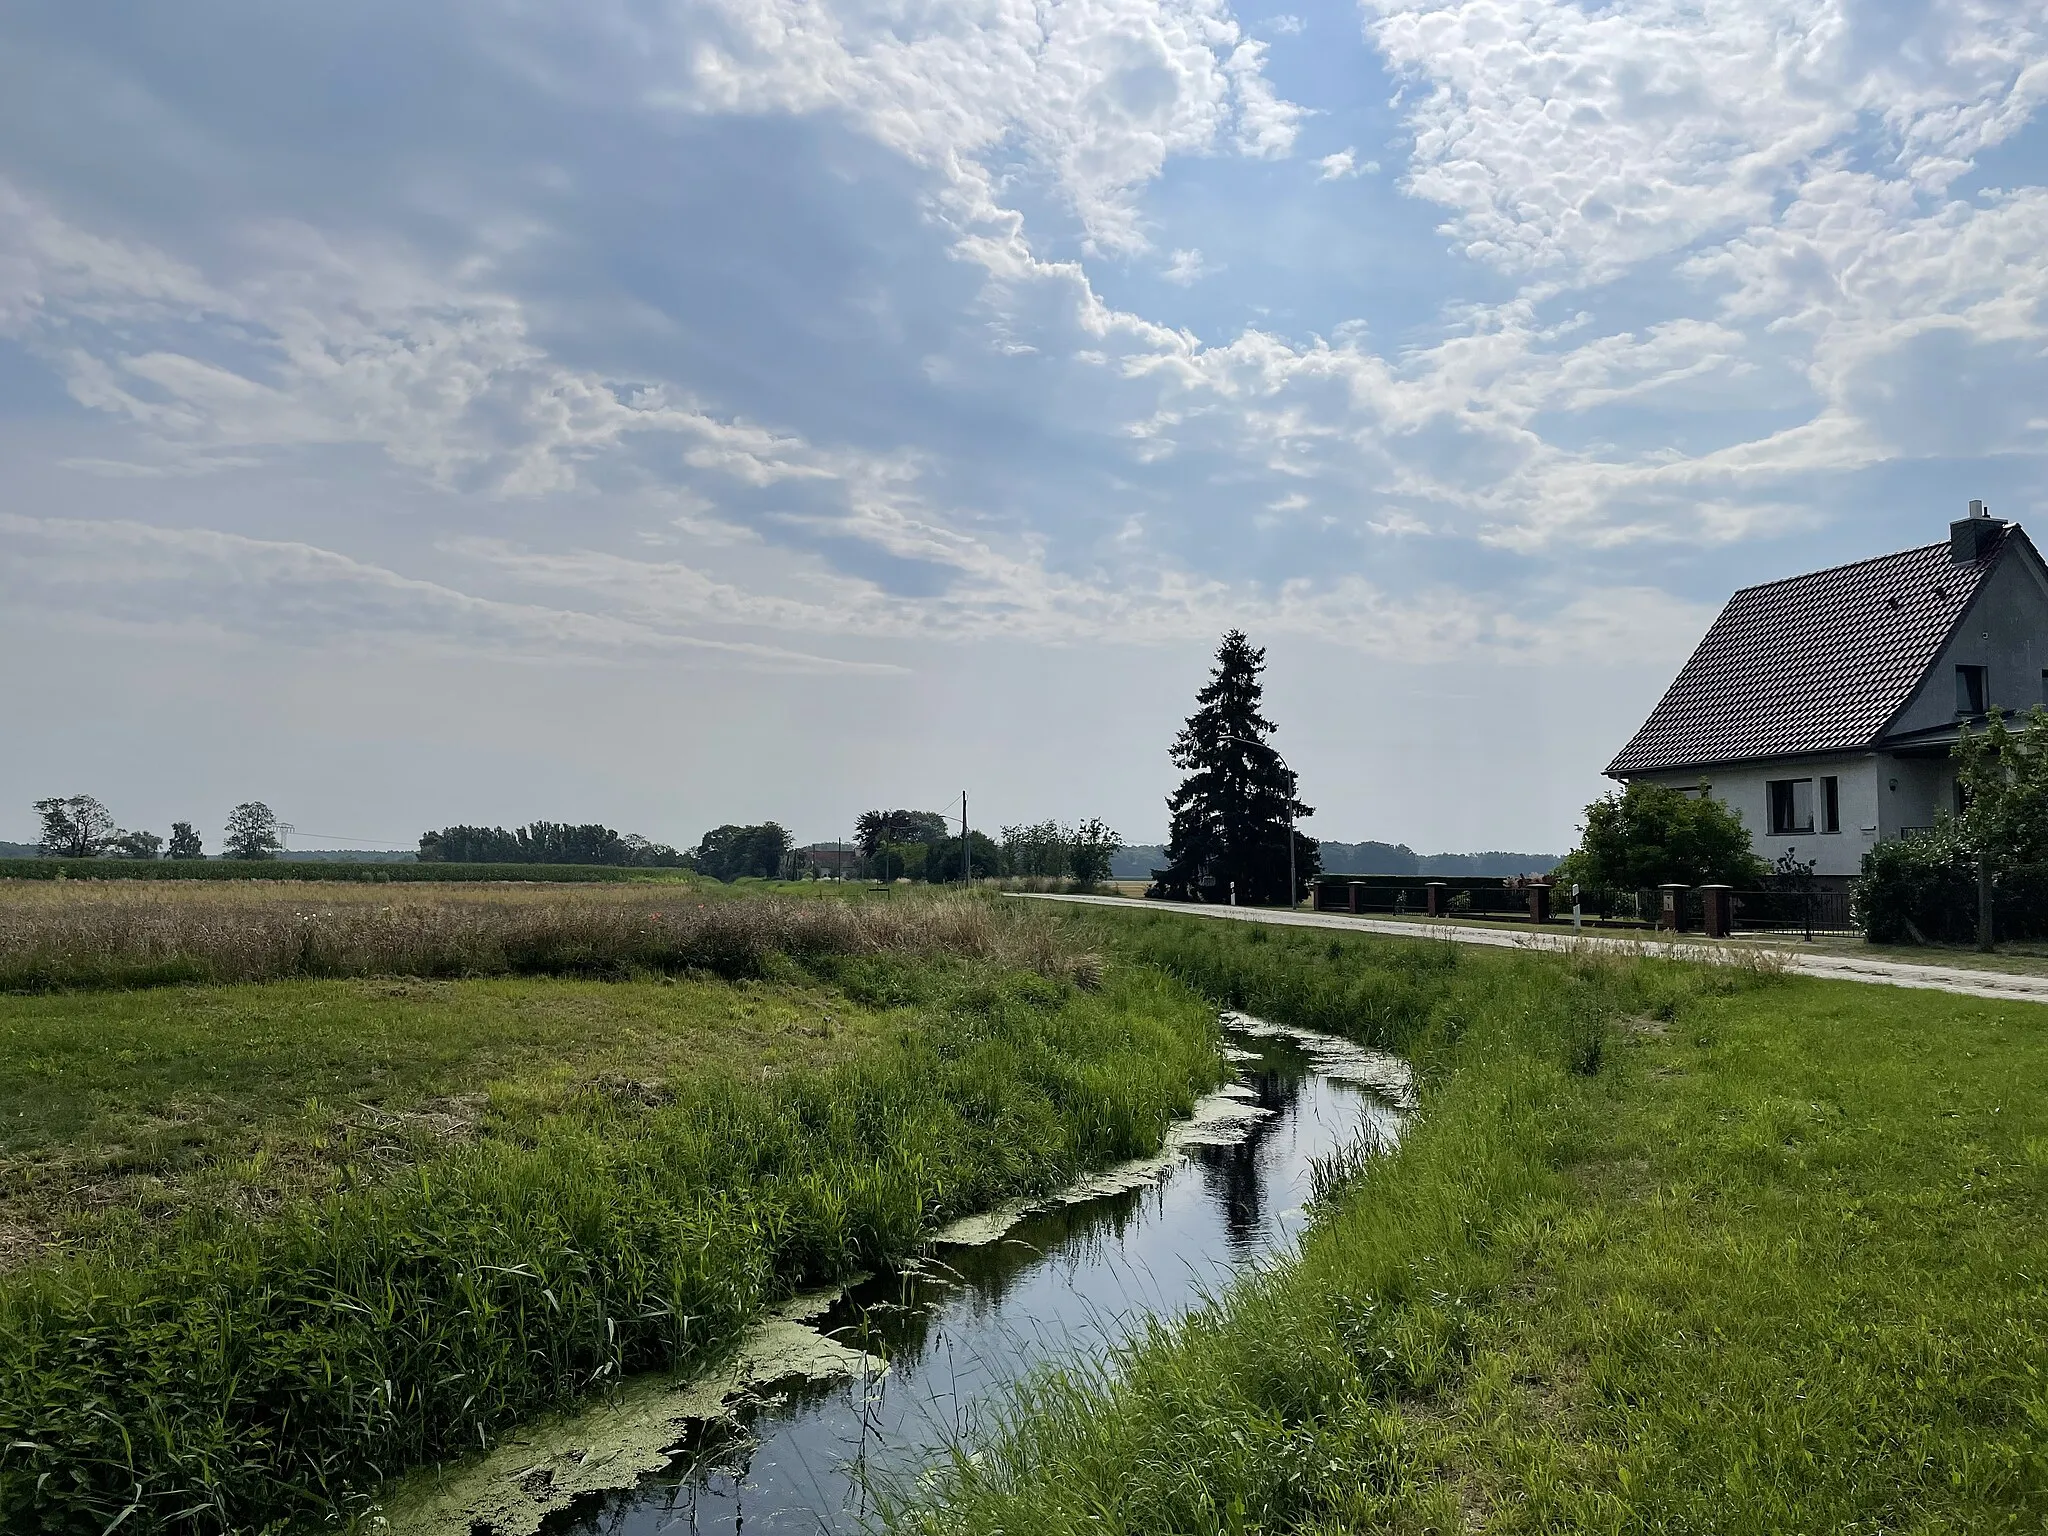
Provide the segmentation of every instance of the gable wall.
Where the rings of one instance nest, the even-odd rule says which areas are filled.
[[[2042,672],[2048,668],[2048,589],[2034,560],[2022,549],[2011,549],[1990,574],[1929,673],[1890,728],[1891,735],[1950,725],[1955,722],[1955,668],[1959,665],[1982,665],[1988,668],[1989,703],[1994,707],[2024,712],[2044,702]]]

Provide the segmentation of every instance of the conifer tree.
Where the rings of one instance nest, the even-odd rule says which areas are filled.
[[[1289,905],[1289,814],[1297,821],[1314,813],[1297,798],[1296,776],[1265,742],[1275,725],[1261,715],[1265,650],[1252,647],[1243,632],[1233,630],[1223,638],[1209,682],[1197,694],[1197,707],[1171,746],[1172,761],[1187,774],[1167,803],[1171,818],[1167,870],[1159,872],[1155,893],[1179,899]],[[1295,875],[1304,884],[1320,870],[1318,844],[1296,831]]]

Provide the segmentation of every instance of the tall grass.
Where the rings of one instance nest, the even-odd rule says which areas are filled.
[[[885,1522],[899,1536],[1194,1536],[1251,1531],[1859,1531],[2040,1530],[2048,1516],[2048,1398],[2038,1364],[2048,1335],[2048,1206],[2048,1048],[2035,1009],[1633,957],[1466,954],[1421,987],[1425,958],[1359,955],[1372,941],[1279,938],[1214,924],[1215,936],[1135,930],[1124,947],[1156,950],[1221,996],[1328,1024],[1331,999],[1348,989],[1387,1006],[1368,1031],[1398,1030],[1423,1067],[1421,1115],[1395,1152],[1331,1166],[1297,1261],[1255,1276],[1180,1325],[1153,1328],[1115,1356],[1040,1376],[989,1440],[961,1448],[930,1484],[895,1491]],[[1276,951],[1326,973],[1317,985],[1275,980]]]
[[[1054,978],[1093,981],[1097,963],[1050,914],[971,895],[939,893],[881,901],[828,901],[777,896],[699,900],[689,889],[627,886],[490,892],[326,887],[130,886],[70,883],[11,889],[0,897],[0,991],[246,982],[296,977],[558,975],[613,977],[703,971],[731,978],[762,976],[778,955],[803,963],[861,955],[960,956],[1027,968]]]
[[[768,1298],[903,1258],[931,1225],[1015,1194],[1050,1189],[1083,1168],[1147,1152],[1218,1072],[1210,1012],[1164,979],[1128,971],[1092,994],[1032,973],[956,966],[941,1020],[835,1069],[697,1088],[666,1105],[596,1087],[520,1141],[483,1140],[388,1186],[335,1196],[253,1227],[196,1218],[146,1253],[21,1270],[0,1285],[0,1530],[241,1532],[337,1516],[375,1478],[486,1444],[501,1426],[642,1369],[691,1367],[726,1346]],[[922,918],[987,936],[969,906],[929,907]],[[908,945],[907,931],[867,922],[826,933]]]

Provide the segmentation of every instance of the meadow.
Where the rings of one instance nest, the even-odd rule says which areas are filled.
[[[0,1211],[11,1235],[0,1273],[0,1530],[242,1532],[345,1519],[385,1476],[488,1444],[495,1430],[649,1368],[684,1372],[712,1360],[774,1299],[904,1258],[934,1225],[1150,1149],[1221,1071],[1213,1010],[1168,978],[1138,966],[1109,971],[1071,928],[974,898],[855,903],[759,898],[670,914],[630,892],[417,894],[412,900],[188,887],[142,905],[101,888],[0,899],[0,960],[39,990],[0,998]],[[206,979],[168,986],[158,966]]]
[[[1123,1355],[1040,1377],[991,1442],[963,1450],[929,1487],[897,1491],[887,1521],[895,1533],[1187,1533],[1262,1530],[1730,1532],[2040,1530],[2048,1513],[2048,1021],[2037,1007],[1619,957],[1410,952],[1392,965],[1372,941],[1145,916],[1103,931],[1119,959],[1149,958],[1215,997],[1324,1027],[1350,1010],[1416,1058],[1424,1085],[1421,1115],[1397,1152],[1337,1159],[1298,1260],[1244,1283],[1187,1323],[1133,1340]]]

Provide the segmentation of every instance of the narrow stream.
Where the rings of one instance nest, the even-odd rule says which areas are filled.
[[[947,1445],[972,1432],[982,1411],[1035,1366],[1060,1359],[1097,1358],[1149,1317],[1173,1317],[1226,1288],[1245,1268],[1289,1246],[1306,1220],[1313,1162],[1366,1136],[1391,1144],[1403,1120],[1408,1076],[1400,1061],[1327,1037],[1277,1031],[1254,1020],[1225,1016],[1244,1111],[1143,1186],[1028,1215],[993,1242],[944,1246],[910,1272],[878,1278],[848,1292],[814,1326],[889,1363],[857,1379],[798,1385],[765,1394],[655,1477],[548,1522],[548,1532],[614,1536],[709,1532],[807,1536],[858,1530],[869,1516],[868,1481],[913,1479]]]

